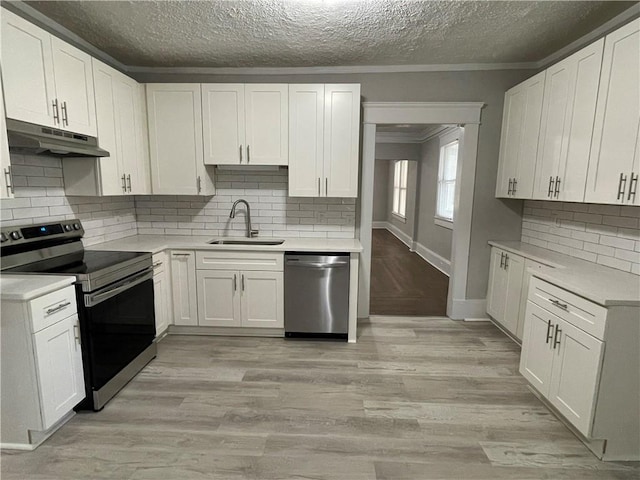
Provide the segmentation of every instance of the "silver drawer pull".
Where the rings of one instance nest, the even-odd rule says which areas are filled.
[[[67,302],[60,304],[56,307],[52,308],[46,310],[46,315],[50,315],[59,311],[65,308],[70,305],[71,305],[71,302]]]
[[[555,299],[549,299],[552,304],[561,309],[566,310],[568,309],[568,305],[566,304],[564,304]]]
[[[160,261],[155,263],[151,266],[154,268],[156,268],[162,265],[164,263]]]

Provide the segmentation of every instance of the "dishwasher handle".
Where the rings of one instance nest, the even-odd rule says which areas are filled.
[[[315,268],[329,268],[349,266],[349,262],[345,261],[333,262],[308,262],[293,260],[286,260],[286,267]]]

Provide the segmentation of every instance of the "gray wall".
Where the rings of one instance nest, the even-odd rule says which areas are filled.
[[[485,103],[479,130],[479,138],[469,261],[469,271],[466,292],[467,299],[481,299],[486,297],[487,281],[490,255],[487,243],[489,239],[520,240],[522,202],[495,199],[495,189],[504,94],[506,90],[534,74],[534,70],[492,70],[478,71],[355,74],[279,75],[143,74],[133,74],[140,82],[173,82],[266,83],[271,82],[294,83],[360,83],[363,102],[460,102],[469,101]]]
[[[374,177],[373,215],[373,222],[380,221],[386,222],[388,215],[388,209],[390,210],[388,199],[389,199],[389,178],[390,164],[391,162],[383,160],[376,160],[375,164]]]
[[[418,219],[416,242],[446,259],[451,261],[452,230],[435,224],[434,219],[437,200],[437,184],[439,165],[439,138],[435,137],[422,145],[419,182]]]

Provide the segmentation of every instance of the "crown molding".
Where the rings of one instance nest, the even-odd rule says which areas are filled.
[[[401,143],[422,144],[435,138],[438,138],[446,135],[454,131],[460,127],[457,125],[440,125],[438,128],[433,130],[414,133],[396,132],[376,132],[376,143]]]

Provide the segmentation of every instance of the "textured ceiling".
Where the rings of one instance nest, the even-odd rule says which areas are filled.
[[[124,64],[132,66],[179,67],[274,67],[408,65],[529,62],[538,61],[577,39],[631,6],[636,2],[596,1],[445,1],[393,0],[261,0],[215,1],[31,1],[25,2]]]

